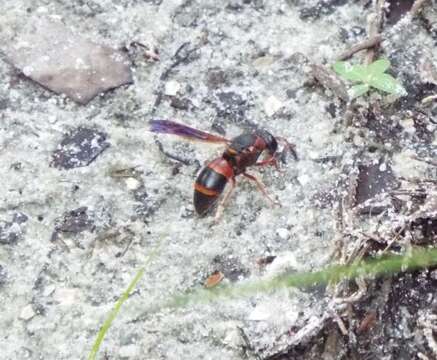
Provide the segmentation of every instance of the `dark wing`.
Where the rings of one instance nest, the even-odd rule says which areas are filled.
[[[210,134],[190,127],[173,121],[156,119],[149,122],[150,126],[150,131],[157,133],[172,134],[180,136],[185,138],[209,142],[225,143],[229,143],[229,140],[220,136]]]

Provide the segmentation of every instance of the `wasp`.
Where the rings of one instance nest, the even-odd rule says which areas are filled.
[[[259,190],[272,205],[280,205],[279,201],[274,201],[268,194],[263,184],[254,176],[247,173],[247,168],[254,166],[274,166],[279,170],[278,161],[280,154],[278,150],[278,142],[283,143],[284,151],[288,149],[297,160],[293,144],[281,137],[276,137],[264,129],[255,129],[244,132],[240,135],[230,140],[220,136],[211,134],[173,121],[160,119],[149,121],[150,131],[157,133],[172,134],[191,140],[197,140],[212,143],[225,143],[226,147],[222,155],[211,161],[203,167],[198,175],[194,185],[194,195],[193,199],[194,207],[198,215],[203,216],[209,214],[218,204],[215,220],[217,221],[221,216],[225,205],[236,186],[236,176],[241,175],[255,183]],[[223,193],[223,197],[219,204],[218,201]],[[226,184],[230,185],[225,192]]]

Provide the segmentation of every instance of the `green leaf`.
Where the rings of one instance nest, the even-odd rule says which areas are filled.
[[[337,61],[333,66],[334,70],[345,79],[353,81],[364,82],[368,74],[368,72],[365,66],[361,65],[352,65],[346,62],[341,61]]]
[[[390,67],[390,63],[389,60],[385,59],[379,59],[375,61],[367,66],[367,70],[369,74],[375,75],[383,73]]]
[[[350,100],[354,99],[366,93],[370,88],[371,87],[367,84],[359,84],[354,86],[353,86],[349,89],[348,93],[350,98]]]
[[[388,74],[378,74],[368,79],[367,83],[373,87],[380,90],[384,91],[388,93],[400,95],[405,95],[406,91],[400,83],[400,82],[390,75]]]

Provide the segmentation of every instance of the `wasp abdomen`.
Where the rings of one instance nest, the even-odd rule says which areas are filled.
[[[222,158],[218,158],[202,169],[195,182],[194,199],[194,205],[196,212],[200,215],[206,215],[209,211],[213,209],[224,189],[229,179],[234,177],[233,169],[229,163]]]

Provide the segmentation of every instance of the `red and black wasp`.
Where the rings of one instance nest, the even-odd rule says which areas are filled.
[[[230,140],[220,136],[207,133],[170,120],[151,120],[149,124],[151,132],[177,135],[192,140],[198,140],[213,143],[226,143],[227,147],[221,156],[208,163],[200,172],[194,184],[194,206],[197,213],[202,216],[208,214],[216,205],[227,184],[231,183],[219,205],[216,215],[216,220],[220,217],[224,207],[236,185],[236,176],[241,175],[254,182],[259,189],[272,205],[280,203],[271,199],[262,183],[254,176],[247,173],[246,169],[251,166],[261,166],[274,165],[278,170],[278,141],[282,142],[285,150],[290,151],[296,159],[293,145],[283,138],[274,136],[266,130],[258,129],[245,132]],[[263,160],[257,161],[264,154]]]

